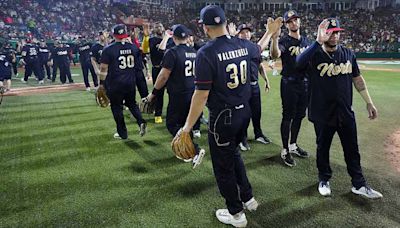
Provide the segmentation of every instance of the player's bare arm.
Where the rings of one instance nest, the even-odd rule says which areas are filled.
[[[148,102],[152,102],[156,95],[156,91],[157,91],[163,88],[166,84],[170,76],[171,72],[172,71],[166,68],[162,68],[160,72],[157,77],[157,79],[154,86],[153,92],[148,95],[147,98]]]
[[[195,123],[200,116],[203,111],[207,101],[209,93],[209,90],[195,90],[192,99],[189,113],[184,126],[183,129],[184,132],[190,132],[192,129]]]
[[[266,84],[265,85],[265,91],[268,93],[270,89],[270,85],[266,70],[264,66],[262,65],[264,64],[260,64],[259,67],[259,76],[261,76],[264,80]]]
[[[360,94],[363,99],[366,103],[367,105],[367,109],[369,116],[369,117],[371,120],[377,118],[378,114],[378,112],[376,108],[373,103],[367,88],[366,83],[363,77],[364,76],[359,75],[361,76],[355,77],[353,79],[353,84],[356,89]]]

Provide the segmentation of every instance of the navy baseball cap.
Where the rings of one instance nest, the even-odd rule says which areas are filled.
[[[293,10],[291,10],[287,11],[284,15],[284,21],[285,23],[292,19],[299,18],[300,18],[300,17],[297,12]]]
[[[251,26],[246,24],[242,24],[240,25],[239,25],[238,29],[239,33],[243,30],[247,29],[248,30],[251,32],[252,30]]]
[[[127,31],[127,27],[123,24],[118,24],[116,25],[112,28],[113,36],[118,39],[128,38],[127,37],[129,36]]]
[[[203,8],[200,13],[200,18],[199,23],[206,25],[220,25],[224,23],[225,23],[226,19],[224,11],[221,7],[214,5],[210,5]]]
[[[327,19],[329,23],[327,30],[327,32],[330,32],[343,31],[344,29],[340,27],[340,23],[338,19],[334,18],[329,18]]]
[[[174,36],[180,38],[187,38],[189,35],[189,31],[187,27],[181,24],[177,24],[172,27],[173,35]]]

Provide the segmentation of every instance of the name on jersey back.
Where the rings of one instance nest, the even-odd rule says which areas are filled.
[[[240,49],[219,53],[217,54],[219,61],[224,61],[233,59],[243,57],[248,55],[248,49],[246,48],[242,48]]]

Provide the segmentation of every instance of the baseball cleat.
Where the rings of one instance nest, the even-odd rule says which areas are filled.
[[[318,189],[319,193],[323,196],[330,196],[331,194],[331,190],[329,181],[320,181],[319,184]]]
[[[144,122],[140,124],[140,131],[139,132],[140,136],[144,136],[146,133],[147,124]]]
[[[86,91],[89,92],[91,91],[91,88],[90,87],[86,87]]]
[[[271,140],[267,137],[265,135],[261,135],[261,136],[256,138],[256,142],[257,141],[263,144],[267,144],[271,143]]]
[[[202,163],[203,158],[205,154],[205,150],[204,149],[200,149],[199,153],[195,155],[195,157],[193,159],[192,164],[192,168],[194,169]]]
[[[127,138],[122,138],[118,133],[117,131],[113,136],[115,139],[123,140]]]
[[[244,212],[243,211],[238,213],[234,215],[231,215],[228,210],[229,209],[218,209],[216,212],[216,216],[218,220],[222,223],[236,227],[246,227],[247,225],[247,220]]]
[[[200,130],[193,130],[193,137],[196,138],[201,138],[201,134]]]
[[[246,151],[250,150],[250,147],[247,141],[247,139],[243,140],[243,141],[239,143],[239,146],[242,151]]]
[[[160,116],[156,116],[155,119],[155,123],[160,124],[163,122],[162,117]]]
[[[294,159],[293,158],[290,153],[288,153],[287,149],[282,149],[281,153],[281,157],[283,161],[287,166],[292,167],[296,165],[296,163]]]
[[[295,143],[294,144],[290,144],[289,147],[289,153],[296,154],[298,157],[305,158],[309,157],[309,153],[301,148]]]
[[[368,186],[363,186],[359,188],[352,187],[351,191],[355,194],[360,195],[366,197],[370,199],[376,199],[381,198],[384,196],[379,192],[374,190]]]
[[[23,79],[25,78],[21,78],[21,82],[23,83],[27,83],[28,82]]]
[[[249,211],[256,211],[259,205],[257,201],[256,201],[254,197],[253,196],[250,200],[244,203],[243,204],[244,209],[248,210]]]

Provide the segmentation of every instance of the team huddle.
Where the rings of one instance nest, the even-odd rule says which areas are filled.
[[[308,158],[310,154],[296,143],[302,122],[308,111],[308,118],[313,123],[316,135],[316,153],[319,183],[318,190],[322,196],[330,196],[332,192],[329,181],[332,176],[329,160],[329,152],[333,136],[337,132],[341,141],[348,172],[351,177],[353,193],[369,198],[382,198],[382,194],[369,187],[361,168],[355,117],[352,107],[353,85],[366,103],[370,119],[377,118],[377,111],[368,92],[365,82],[360,72],[355,55],[352,51],[340,45],[340,32],[344,30],[336,18],[325,18],[318,27],[316,41],[311,41],[300,35],[301,17],[293,9],[276,19],[269,18],[265,26],[265,32],[256,44],[251,42],[252,28],[246,24],[237,26],[228,23],[223,9],[218,6],[207,6],[201,10],[199,22],[209,40],[206,44],[193,43],[193,34],[186,26],[179,24],[172,27],[172,31],[165,31],[160,22],[153,25],[154,36],[150,37],[149,27],[145,25],[142,48],[133,41],[125,25],[119,24],[112,28],[113,43],[107,44],[105,31],[99,34],[99,43],[91,47],[83,39],[79,46],[80,58],[86,88],[90,89],[88,73],[92,74],[99,104],[105,107],[110,103],[117,130],[113,137],[117,139],[128,139],[128,134],[123,113],[124,105],[137,121],[140,136],[145,136],[147,126],[135,98],[137,88],[144,104],[152,106],[151,112],[155,114],[155,123],[162,123],[162,110],[165,87],[169,97],[166,118],[166,128],[173,138],[172,148],[178,158],[191,163],[193,169],[199,167],[206,153],[193,139],[201,137],[199,130],[204,109],[208,107],[208,139],[211,161],[218,188],[226,203],[226,208],[217,210],[216,217],[220,222],[238,227],[245,227],[247,223],[245,211],[256,211],[259,204],[255,198],[240,151],[250,150],[247,140],[247,131],[251,119],[254,129],[255,141],[267,145],[272,142],[261,130],[261,91],[258,81],[260,75],[266,82],[265,92],[269,91],[269,82],[260,53],[269,47],[271,59],[281,59],[282,65],[280,92],[282,103],[282,119],[280,128],[282,144],[280,155],[284,164],[292,168],[297,164],[293,156]],[[25,81],[32,72],[38,73],[40,83],[44,77],[44,71],[36,68],[33,52],[40,49],[28,45],[22,52],[25,63]],[[65,54],[65,47],[58,45],[56,51],[47,58],[55,61],[61,72],[61,81],[65,82],[67,78],[72,82],[70,70],[61,56]],[[153,91],[148,93],[144,74],[144,63],[143,53],[149,53],[152,64]],[[0,54],[1,67],[8,67],[2,61],[15,61],[12,56]],[[288,35],[281,36],[281,26],[288,28]]]

